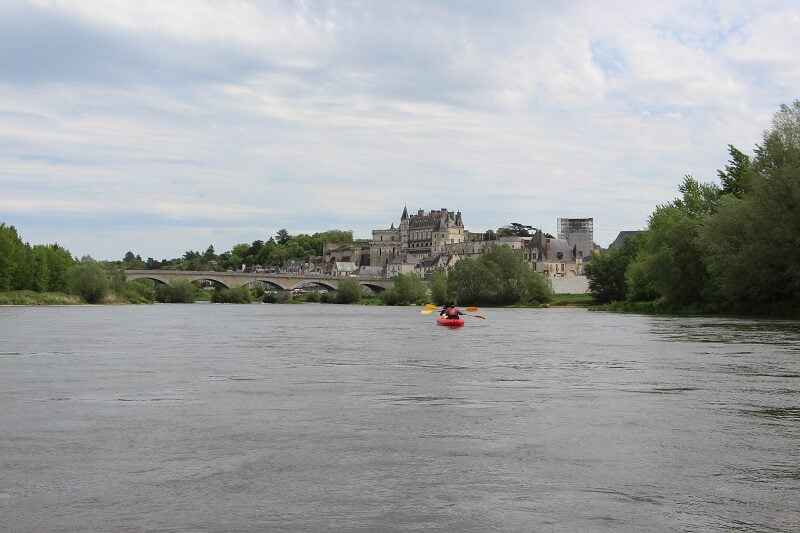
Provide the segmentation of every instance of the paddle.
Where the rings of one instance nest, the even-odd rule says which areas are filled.
[[[426,309],[420,311],[420,313],[425,315],[433,313],[435,311],[439,310],[438,306],[431,304],[425,304]],[[465,309],[469,312],[474,312],[479,311],[477,307],[472,306]],[[485,320],[485,317],[478,315],[463,315],[466,316],[471,316]]]

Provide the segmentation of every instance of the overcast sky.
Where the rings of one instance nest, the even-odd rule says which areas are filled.
[[[219,253],[238,243],[265,240],[284,227],[292,234],[345,228],[366,239],[373,229],[397,224],[403,209],[461,209],[466,228],[476,232],[518,221],[555,233],[557,217],[595,217],[595,242],[606,247],[620,230],[641,229],[655,206],[672,200],[685,173],[712,182],[728,158],[728,143],[750,154],[779,106],[800,97],[800,2],[648,2],[492,0],[412,1],[0,0],[0,221],[16,226],[25,241],[36,244],[57,242],[78,256],[120,260],[128,249],[143,257],[170,258],[213,245]]]

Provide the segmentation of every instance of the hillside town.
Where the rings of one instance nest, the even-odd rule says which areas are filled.
[[[599,248],[593,241],[593,218],[559,218],[557,222],[558,232],[557,237],[538,229],[529,227],[515,235],[505,235],[491,230],[481,233],[471,232],[465,229],[462,212],[444,208],[427,211],[420,209],[414,214],[410,214],[404,207],[398,225],[391,223],[389,229],[373,229],[371,239],[361,239],[346,243],[331,243],[324,245],[323,256],[310,258],[308,262],[288,261],[279,271],[291,273],[308,273],[324,275],[392,278],[399,274],[415,274],[427,279],[437,269],[446,270],[461,259],[478,257],[493,246],[507,246],[520,251],[533,270],[549,278],[583,276],[585,264],[594,250]],[[260,269],[258,265],[249,269]]]

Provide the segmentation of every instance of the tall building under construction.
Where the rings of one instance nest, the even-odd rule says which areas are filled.
[[[593,249],[593,218],[560,218],[557,220],[558,230],[558,238],[567,240],[570,246],[576,247],[576,255],[578,259],[589,257]]]

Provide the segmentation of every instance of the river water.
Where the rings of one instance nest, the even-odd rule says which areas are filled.
[[[416,308],[321,305],[194,305],[0,308],[0,518],[2,531],[763,531],[800,529],[800,322],[717,318],[671,318],[597,313],[579,309],[480,309],[485,320],[470,318],[463,329],[441,328]]]

